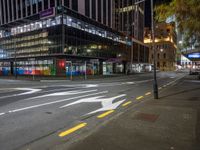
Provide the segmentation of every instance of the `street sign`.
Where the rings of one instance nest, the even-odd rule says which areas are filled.
[[[200,58],[200,53],[191,53],[193,54],[188,54],[188,58],[195,59],[196,57],[196,59]]]
[[[40,19],[42,19],[50,17],[55,16],[55,8],[53,7],[51,8],[50,8],[40,12],[39,15],[40,15]]]

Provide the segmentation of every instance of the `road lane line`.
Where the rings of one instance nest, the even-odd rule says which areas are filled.
[[[135,99],[138,100],[145,98],[144,97],[144,96],[140,96]]]
[[[78,97],[73,97],[66,99],[59,100],[47,103],[37,104],[39,105],[34,105],[27,107],[22,108],[8,111],[10,113],[18,112],[21,111],[31,109],[40,107],[49,105],[63,102],[75,99],[86,97],[95,95],[108,93],[108,91],[101,91],[103,92],[94,93],[85,95],[77,96]]]
[[[48,93],[53,92],[60,91],[73,90],[78,88],[65,88],[61,89],[54,89],[50,90],[42,89],[44,90],[37,93],[43,93],[41,94],[45,93]],[[47,88],[48,88],[48,87],[47,86]]]
[[[122,105],[123,107],[127,106],[133,102],[131,101],[129,101],[123,104]]]
[[[0,113],[0,116],[4,115],[6,113]]]
[[[147,92],[145,95],[147,96],[151,94],[151,92]]]
[[[0,99],[8,98],[13,97],[27,95],[39,92],[40,90],[41,92],[41,89],[37,89],[25,88],[14,88],[14,90],[19,91],[29,91],[27,92],[20,93],[18,94],[8,95],[0,97]]]
[[[114,112],[114,110],[110,110],[106,112],[97,116],[97,118],[101,119],[102,118],[106,117],[107,116]]]
[[[47,97],[51,97],[55,96],[53,97],[57,96],[61,96],[74,95],[86,93],[95,92],[98,90],[96,89],[94,90],[83,91],[81,90],[70,91],[64,92],[60,92],[48,94],[43,95],[34,97],[32,97],[24,100],[30,100],[43,98]]]
[[[68,135],[86,126],[88,124],[86,123],[82,123],[80,124],[65,131],[60,133],[59,136],[59,137],[63,137]]]

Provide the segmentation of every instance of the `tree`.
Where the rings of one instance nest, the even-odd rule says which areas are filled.
[[[173,0],[168,4],[162,4],[155,7],[156,16],[156,20],[159,21],[164,21],[169,17],[173,15],[175,15],[176,20],[178,24],[178,27],[180,31],[187,35],[187,37],[190,37],[195,39],[195,42],[200,42],[200,0]],[[184,40],[189,40],[188,38]]]

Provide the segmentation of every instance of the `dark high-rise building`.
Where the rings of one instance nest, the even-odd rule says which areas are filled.
[[[125,33],[129,36],[131,36],[136,39],[143,42],[144,28],[144,9],[145,3],[143,2],[139,2],[142,0],[114,0],[115,2],[115,14],[114,19],[115,17],[114,23],[114,27],[119,31],[121,31]]]
[[[0,0],[0,74],[6,75],[10,74],[27,75],[70,75],[97,74],[120,73],[125,72],[130,65],[131,59],[134,61],[137,59],[132,59],[139,56],[141,62],[148,62],[147,52],[144,45],[140,42],[132,40],[132,38],[119,31],[124,31],[125,27],[121,25],[128,21],[120,22],[116,22],[117,20],[118,14],[125,16],[124,11],[121,12],[121,7],[116,7],[116,1],[112,0]],[[142,49],[141,53],[146,55],[139,55],[136,53],[132,53],[134,46],[131,45],[140,45]],[[119,24],[119,29],[117,24]]]
[[[114,16],[113,18],[114,28],[119,31],[124,33],[126,36],[131,38],[132,40],[132,56],[132,64],[134,65],[133,68],[141,68],[139,67],[135,67],[135,66],[139,66],[147,61],[145,60],[148,54],[148,49],[143,42],[144,38],[144,14],[145,2],[141,0],[114,0]]]

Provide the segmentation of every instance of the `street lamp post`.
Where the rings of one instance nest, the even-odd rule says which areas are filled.
[[[156,70],[156,57],[155,42],[155,37],[154,22],[154,17],[153,4],[153,0],[151,0],[151,23],[152,29],[151,27],[152,31],[152,37],[151,35],[152,39],[152,46],[153,54],[154,58],[153,56],[154,71],[154,78],[153,85],[154,99],[158,99],[158,87],[157,83]]]
[[[16,48],[16,44],[17,36],[14,40],[14,46],[15,58],[15,62],[14,60],[15,64],[15,79],[17,79],[17,60],[16,62],[17,57]]]

